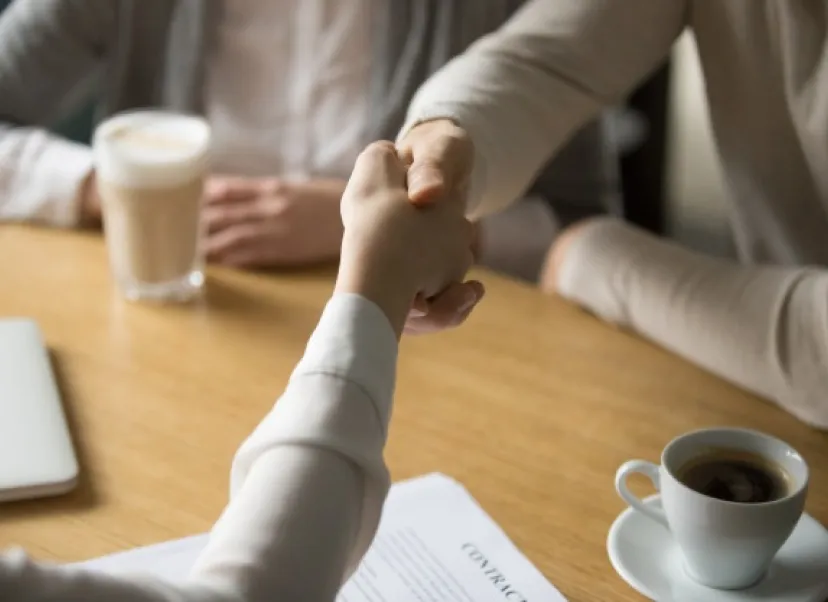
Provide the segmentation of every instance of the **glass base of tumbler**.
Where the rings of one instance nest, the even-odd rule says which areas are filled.
[[[119,281],[119,287],[125,297],[131,301],[141,301],[161,303],[182,303],[187,302],[201,295],[204,288],[205,278],[204,273],[201,269],[193,271],[179,279],[161,283],[145,283],[133,281]]]

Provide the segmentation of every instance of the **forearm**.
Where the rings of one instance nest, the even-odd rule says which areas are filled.
[[[19,552],[0,555],[0,591],[4,602],[129,602],[246,602],[236,598],[229,593],[194,584],[184,587],[145,577],[127,578],[65,567],[43,564],[32,561]]]
[[[400,338],[416,292],[408,276],[393,259],[361,248],[360,245],[348,240],[347,236],[343,243],[343,253],[339,271],[335,285],[335,294],[356,294],[372,302],[385,316],[397,338]]]
[[[244,601],[291,600],[333,601],[345,578],[354,567],[349,565],[361,518],[364,484],[361,469],[336,452],[310,447],[286,446],[274,449],[257,460],[234,501],[212,531],[209,545],[190,577],[192,583],[208,584],[217,588],[230,590]]]
[[[612,220],[599,220],[584,229],[568,248],[558,273],[557,291],[611,322],[626,326],[705,369],[777,403],[806,422],[828,428],[828,405],[820,395],[828,385],[828,272],[797,268],[746,266],[697,254]]]
[[[685,2],[592,0],[534,0],[526,5],[506,26],[482,40],[442,69],[421,88],[412,104],[403,134],[416,123],[437,118],[450,118],[470,133],[476,152],[468,207],[474,217],[496,211],[519,197],[545,162],[582,125],[606,105],[617,101],[664,58],[684,25]]]
[[[354,570],[373,539],[390,482],[383,458],[395,378],[397,343],[386,319],[377,307],[355,295],[335,295],[329,304],[283,396],[240,449],[234,462],[231,484],[232,500],[217,524],[208,547],[193,573],[193,580],[232,589],[251,601],[287,592],[287,599],[331,600],[345,577]],[[318,592],[318,597],[294,597],[302,592]]]
[[[390,482],[383,458],[395,378],[397,340],[380,308],[355,295],[336,295],[328,305],[283,396],[240,449],[234,462],[231,482],[232,498],[211,534],[209,544],[186,583],[173,586],[142,578],[118,578],[63,568],[43,566],[20,559],[0,559],[0,592],[15,592],[14,602],[102,602],[112,600],[131,602],[234,602],[296,601],[332,602],[343,580],[355,569],[374,537]]]

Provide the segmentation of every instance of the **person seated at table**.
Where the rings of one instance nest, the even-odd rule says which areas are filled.
[[[0,598],[5,602],[259,602],[334,601],[340,587],[356,567],[375,535],[390,480],[383,458],[395,384],[398,342],[413,301],[446,289],[472,295],[469,312],[484,292],[479,282],[461,282],[471,262],[472,227],[458,208],[447,204],[421,211],[407,202],[406,171],[391,143],[376,143],[361,153],[341,200],[344,229],[340,266],[333,294],[281,399],[238,450],[231,471],[231,500],[211,531],[210,541],[186,582],[174,585],[143,577],[118,577],[33,562],[20,551],[0,555]]]
[[[203,114],[212,125],[214,174],[206,186],[207,255],[215,262],[244,267],[306,264],[334,259],[339,253],[342,229],[337,206],[358,150],[371,140],[394,137],[402,122],[412,94],[428,75],[480,37],[504,23],[523,0],[448,0],[432,3],[415,0],[374,1],[301,0],[273,2],[134,2],[123,0],[17,0],[0,17],[0,220],[32,220],[63,226],[98,223],[100,215],[89,148],[48,133],[43,128],[89,95],[91,78],[96,75],[101,118],[118,111],[153,106]],[[533,192],[554,205],[562,222],[602,212],[616,190],[611,152],[600,123],[591,124],[569,145],[566,153],[542,176]],[[506,242],[536,256],[536,275],[554,228],[546,206],[536,200],[524,205],[533,217],[528,230]],[[488,256],[484,225],[481,255]]]
[[[658,0],[530,0],[504,27],[480,41],[435,74],[416,95],[399,138],[399,148],[411,164],[409,192],[414,203],[466,202],[469,214],[476,217],[500,210],[528,185],[540,165],[549,160],[577,128],[630,91],[668,58],[673,43],[687,30],[693,31],[704,73],[713,129],[731,195],[729,211],[740,261],[747,263],[828,266],[828,76],[826,10],[825,0],[752,1]]]
[[[549,254],[541,286],[578,304],[607,321],[632,330],[701,367],[775,403],[811,425],[828,430],[828,269],[817,267],[792,267],[768,265],[745,265],[700,254],[616,220],[599,218],[575,225],[562,234]]]

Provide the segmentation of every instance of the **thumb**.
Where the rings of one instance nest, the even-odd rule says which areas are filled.
[[[408,190],[410,200],[416,204],[429,204],[445,195],[449,188],[440,161],[432,157],[425,157],[419,159],[415,159],[408,171]]]
[[[408,176],[409,199],[416,204],[429,204],[448,196],[463,196],[470,173],[473,159],[473,149],[470,138],[465,131],[450,120],[440,119],[421,123],[412,128],[399,145],[400,155],[404,162],[409,165]]]

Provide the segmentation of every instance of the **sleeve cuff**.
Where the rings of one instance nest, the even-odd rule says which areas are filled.
[[[269,448],[284,444],[307,444],[339,451],[361,465],[372,467],[382,459],[382,451],[386,440],[395,383],[398,343],[392,328],[383,312],[373,303],[356,294],[336,294],[330,300],[284,393],[276,405],[239,449],[234,463],[231,490],[237,490],[256,458]]]
[[[12,202],[8,217],[12,219],[35,220],[59,227],[73,227],[79,222],[80,198],[81,188],[93,165],[91,150],[86,146],[57,138],[44,132],[36,131],[27,134],[31,137],[27,142],[24,153],[33,155],[25,164],[24,170],[17,178],[17,185],[13,187]]]
[[[620,325],[627,325],[628,319],[624,291],[625,272],[621,263],[632,260],[631,255],[637,251],[636,238],[637,233],[618,220],[611,218],[597,218],[586,224],[571,242],[560,266],[555,284],[555,291],[563,297],[578,304],[607,321]]]
[[[384,313],[372,302],[357,294],[337,293],[330,299],[306,348],[305,353],[293,374],[291,381],[318,373],[335,375],[364,389],[374,404],[385,429],[390,417],[390,404],[394,390],[398,348],[398,342],[391,325]]]

